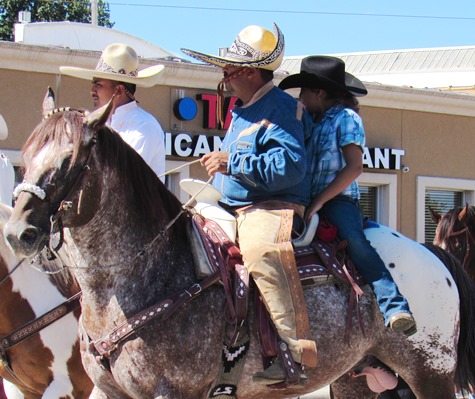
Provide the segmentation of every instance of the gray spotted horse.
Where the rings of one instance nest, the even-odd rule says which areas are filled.
[[[186,231],[190,222],[179,201],[159,180],[138,154],[105,124],[112,108],[108,106],[91,114],[71,109],[55,110],[36,127],[24,147],[25,179],[17,191],[18,196],[13,213],[5,228],[5,234],[16,255],[22,257],[34,257],[48,242],[52,231],[62,235],[72,260],[71,267],[83,292],[81,333],[83,362],[95,386],[91,398],[116,398],[205,399],[219,374],[225,324],[222,312],[226,300],[221,286],[208,280],[198,281]],[[360,306],[365,333],[354,327],[350,345],[344,341],[348,300],[350,289],[331,284],[309,288],[304,291],[313,336],[319,349],[318,367],[307,370],[308,382],[305,386],[293,386],[280,390],[273,390],[253,382],[252,375],[263,368],[253,320],[249,319],[250,343],[237,388],[237,397],[249,399],[274,399],[294,397],[322,388],[343,376],[367,355],[375,356],[402,376],[419,399],[446,399],[454,396],[454,379],[462,374],[461,387],[474,381],[475,356],[473,350],[459,350],[475,347],[475,324],[466,324],[467,316],[459,304],[475,294],[463,288],[467,281],[452,274],[440,259],[427,249],[387,227],[376,226],[367,230],[366,234],[385,262],[402,292],[410,301],[419,332],[408,338],[385,327],[378,308],[369,289],[365,287]],[[457,373],[462,366],[467,373]],[[466,312],[474,313],[472,305]]]

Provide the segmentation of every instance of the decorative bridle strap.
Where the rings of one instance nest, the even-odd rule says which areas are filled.
[[[142,311],[134,316],[128,319],[116,327],[112,332],[100,339],[90,342],[91,349],[95,348],[101,357],[109,358],[112,352],[116,350],[121,343],[141,329],[151,321],[159,317],[166,318],[173,314],[182,305],[198,296],[204,290],[208,288],[220,280],[220,274],[218,270],[201,282],[193,284],[191,287]]]
[[[460,235],[464,233],[467,233],[469,229],[467,228],[469,227],[466,227],[458,231],[454,232],[453,232],[449,234],[448,235],[449,239],[451,237],[455,237]]]
[[[4,352],[24,341],[61,318],[74,310],[80,306],[81,291],[66,300],[65,302],[32,321],[8,335],[0,339],[0,350]]]
[[[54,233],[55,226],[58,226],[58,230],[60,235],[60,239],[57,245],[53,247],[49,244],[49,249],[52,255],[48,260],[51,260],[59,256],[57,254],[63,243],[63,227],[61,218],[62,214],[72,208],[73,202],[68,199],[78,188],[82,182],[85,174],[90,168],[89,164],[92,156],[92,149],[97,141],[96,137],[94,135],[91,141],[92,144],[86,161],[73,184],[51,217],[50,216],[51,228],[50,235],[52,236]],[[13,196],[17,199],[21,192],[27,192],[34,195],[43,201],[47,200],[52,206],[52,203],[46,199],[46,193],[42,188],[34,184],[26,182],[23,182],[14,189]],[[47,115],[45,119],[55,113],[72,110],[73,109],[62,109],[54,110]],[[73,111],[82,112],[77,110]]]
[[[42,118],[45,120],[52,116],[53,115],[59,113],[71,111],[73,112],[77,112],[84,116],[86,113],[86,111],[84,110],[74,108],[70,107],[60,107],[52,110]]]
[[[472,234],[468,226],[466,226],[466,227],[460,230],[455,232],[451,232],[451,233],[447,235],[447,239],[454,238],[463,234],[465,235],[465,244],[466,249],[465,250],[465,254],[462,262],[462,266],[465,268],[466,267],[471,255],[471,249],[475,244],[475,239]]]
[[[25,182],[21,183],[14,189],[13,194],[14,198],[18,198],[21,192],[28,192],[36,196],[40,199],[43,200],[46,198],[46,194],[44,190],[40,187],[31,183],[30,183]]]

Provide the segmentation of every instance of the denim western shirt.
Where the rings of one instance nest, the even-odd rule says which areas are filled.
[[[353,110],[340,105],[336,105],[327,110],[321,121],[317,125],[315,123],[312,137],[314,153],[311,162],[312,177],[311,188],[312,199],[316,196],[334,180],[336,176],[346,165],[344,158],[342,149],[347,145],[352,144],[359,146],[363,150],[365,143],[365,133],[361,117]],[[353,181],[341,194],[348,196],[358,201],[360,197],[357,181]]]
[[[307,206],[310,200],[310,179],[305,142],[306,137],[311,137],[311,124],[308,115],[301,104],[289,95],[269,82],[258,91],[249,103],[244,106],[237,105],[232,112],[232,121],[224,139],[221,150],[230,153],[227,174],[217,173],[214,180],[215,187],[223,193],[222,203],[237,207],[268,200],[281,200]],[[307,118],[303,124],[303,118]]]

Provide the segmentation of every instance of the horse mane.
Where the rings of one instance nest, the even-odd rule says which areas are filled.
[[[116,171],[122,183],[121,190],[133,196],[137,210],[150,220],[166,220],[174,217],[181,211],[181,203],[165,186],[139,154],[127,144],[123,140],[117,132],[107,126],[100,126],[95,133],[97,142],[96,147],[99,155],[107,167]],[[84,124],[84,112],[79,110],[65,109],[60,112],[53,113],[42,121],[33,131],[23,148],[24,157],[32,157],[39,152],[49,143],[52,147],[47,151],[53,157],[57,157],[61,150],[63,142],[66,138],[72,142],[72,155],[69,168],[73,166],[77,159],[81,147],[87,134],[94,133],[90,131],[91,127]]]
[[[460,334],[457,349],[458,359],[468,359],[461,354],[471,353],[471,356],[475,353],[475,347],[470,337],[474,333],[475,317],[473,310],[475,306],[475,285],[456,257],[447,251],[433,244],[422,244],[442,261],[452,276],[459,292],[460,302]],[[472,365],[463,363],[465,361],[458,361],[455,374],[455,381],[457,388],[469,391],[475,384],[475,376],[469,371]],[[459,211],[454,213],[458,215]]]
[[[98,141],[98,148],[108,168],[116,170],[123,185],[122,187],[124,191],[132,193],[136,207],[140,210],[145,217],[151,220],[155,220],[171,218],[175,217],[181,210],[181,203],[166,187],[150,167],[136,151],[125,142],[117,132],[105,125],[98,133],[97,137]]]
[[[60,153],[62,144],[65,139],[69,139],[73,144],[73,154],[71,160],[70,167],[73,165],[77,157],[81,143],[83,124],[83,120],[84,112],[80,110],[66,109],[64,111],[52,114],[46,118],[39,124],[35,128],[25,143],[22,149],[23,157],[33,157],[38,153],[48,144],[53,144],[49,152],[51,158],[55,158]]]

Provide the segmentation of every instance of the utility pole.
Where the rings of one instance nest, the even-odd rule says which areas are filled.
[[[97,0],[91,0],[91,24],[97,26],[98,24],[98,11]]]

